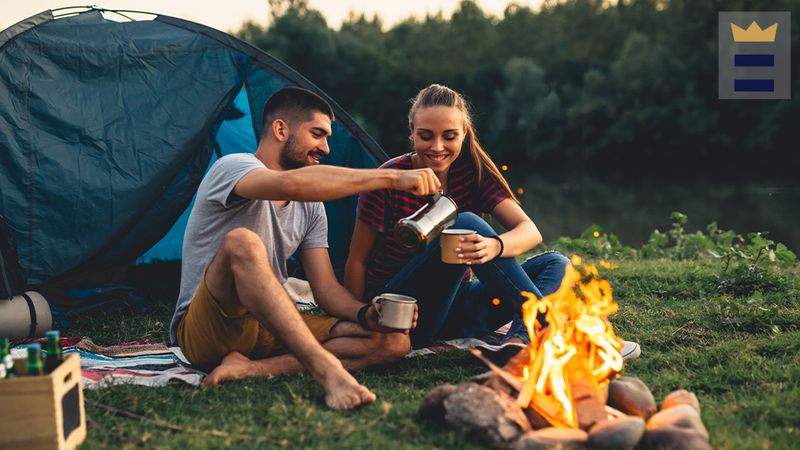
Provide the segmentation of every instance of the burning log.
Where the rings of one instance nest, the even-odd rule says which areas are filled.
[[[561,413],[561,409],[560,404],[548,396],[541,394],[535,394],[528,407],[524,409],[525,413],[534,429],[540,429],[550,427],[556,422]]]
[[[572,358],[566,367],[567,378],[570,389],[573,407],[577,418],[579,428],[588,431],[594,424],[607,420],[607,413],[605,409],[605,403],[602,398],[600,388],[597,383],[590,375],[588,369],[581,358]]]
[[[519,379],[523,379],[525,375],[525,369],[531,361],[532,344],[529,344],[515,355],[509,359],[507,363],[503,367],[504,370],[513,376]]]
[[[507,392],[510,396],[514,391],[519,392],[522,387],[522,383],[520,380],[496,365],[484,357],[481,352],[475,349],[470,349],[470,353],[471,353],[482,361],[490,368],[494,375],[486,382],[498,386],[502,386],[504,384],[512,389]],[[494,378],[500,379],[495,381]],[[506,390],[504,387],[502,390]]]

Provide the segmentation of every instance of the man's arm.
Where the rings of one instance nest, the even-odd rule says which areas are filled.
[[[328,252],[326,248],[314,248],[301,251],[301,260],[316,302],[329,315],[354,322],[358,321],[357,316],[364,303],[360,302],[346,289],[340,284],[336,278],[330,261]],[[379,326],[377,310],[374,305],[368,310],[366,317],[370,330],[388,333],[399,331]],[[412,328],[416,326],[416,314]]]
[[[332,316],[356,322],[358,310],[365,305],[358,300],[337,281],[329,257],[327,248],[314,248],[301,251],[301,261],[313,293],[315,302],[326,312]]]
[[[421,196],[435,194],[440,188],[440,181],[429,168],[410,170],[380,169],[355,169],[323,165],[284,171],[278,171],[265,168],[253,170],[240,179],[234,190],[235,194],[243,198],[261,200],[324,201],[346,197],[362,192],[389,188],[411,192]]]
[[[374,245],[377,236],[377,232],[361,220],[357,220],[352,237],[347,262],[346,260],[344,283],[345,281],[345,288],[357,298],[363,298],[365,293],[366,267],[366,261]]]

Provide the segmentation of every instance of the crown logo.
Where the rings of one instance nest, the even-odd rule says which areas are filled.
[[[778,22],[762,30],[754,20],[745,31],[735,24],[731,22],[731,28],[733,35],[733,40],[736,42],[774,42],[778,26]]]

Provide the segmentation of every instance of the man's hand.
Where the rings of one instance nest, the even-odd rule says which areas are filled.
[[[424,169],[404,170],[400,170],[393,182],[392,188],[398,190],[407,191],[420,196],[426,196],[436,194],[441,188],[441,183],[434,173],[430,168],[422,168]]]
[[[370,330],[385,333],[392,333],[401,332],[405,334],[409,334],[410,330],[400,330],[393,328],[385,327],[380,325],[378,311],[381,305],[373,303],[367,312],[366,317]],[[415,309],[411,329],[416,328],[418,316],[418,305],[414,304]]]

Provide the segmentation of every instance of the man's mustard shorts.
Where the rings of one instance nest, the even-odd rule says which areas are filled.
[[[287,351],[282,342],[252,316],[248,314],[231,314],[227,311],[237,311],[241,307],[232,299],[227,302],[220,302],[212,296],[203,278],[185,314],[179,323],[177,331],[178,344],[186,357],[192,364],[204,369],[209,370],[217,366],[227,354],[237,351],[253,359],[260,359]],[[301,314],[302,319],[319,342],[327,340],[333,327],[340,319],[324,315]]]

